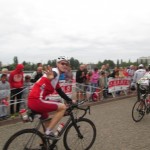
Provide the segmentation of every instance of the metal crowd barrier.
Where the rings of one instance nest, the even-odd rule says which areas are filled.
[[[108,89],[102,89],[98,87],[91,86],[90,84],[86,84],[72,83],[71,83],[64,82],[60,83],[62,87],[66,87],[64,86],[69,87],[70,85],[72,89],[68,92],[65,88],[65,91],[64,92],[69,96],[72,98],[75,98],[75,94],[77,90],[81,91],[86,97],[88,94],[89,102],[92,94],[93,94],[92,89],[95,89],[95,93],[99,95],[101,95],[100,100],[103,100],[104,99],[103,95],[103,91],[106,90],[110,91],[109,90],[109,86]],[[20,99],[19,102],[10,103],[10,102],[15,100],[11,100],[11,97],[13,97],[22,92],[28,88],[30,87],[27,87],[25,88],[23,87],[22,86],[23,90],[16,94],[11,96],[9,102],[9,106],[15,104],[19,103],[23,103],[27,100],[24,99]],[[56,100],[57,98],[61,99],[57,93],[55,93],[49,96],[53,97],[51,98],[55,97]],[[114,98],[116,96],[115,93],[116,92],[110,92]],[[128,89],[124,90],[122,90],[125,94],[126,96],[128,92],[127,91]],[[79,86],[76,85],[80,85],[84,87],[84,91],[83,89],[79,89]],[[13,90],[12,88],[11,90]]]

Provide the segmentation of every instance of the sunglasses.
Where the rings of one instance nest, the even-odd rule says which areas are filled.
[[[69,64],[65,63],[61,62],[63,63],[59,63],[64,66],[64,65],[69,66],[67,65]]]

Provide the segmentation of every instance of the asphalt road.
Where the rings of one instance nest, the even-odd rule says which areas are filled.
[[[141,122],[137,123],[136,123],[132,120],[131,113],[133,105],[136,100],[136,98],[132,97],[133,98],[128,98],[117,101],[113,101],[108,103],[104,103],[99,105],[92,106],[91,109],[91,115],[87,115],[87,117],[91,119],[95,124],[97,129],[97,137],[93,147],[92,146],[91,150],[150,150],[150,120],[149,115],[145,116]],[[1,150],[4,143],[8,138],[11,135],[17,131],[23,128],[31,127],[30,123],[25,124],[21,123],[15,123],[17,124],[13,124],[2,126],[0,128],[0,134],[1,138],[0,143],[0,148]],[[64,148],[62,145],[62,140],[60,140],[59,144],[59,148],[60,150],[64,150]]]

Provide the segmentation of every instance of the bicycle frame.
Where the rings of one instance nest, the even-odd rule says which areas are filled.
[[[83,106],[85,105],[79,106],[88,100],[84,100],[79,102],[75,103],[68,104],[68,108],[65,114],[63,115],[68,117],[64,119],[67,120],[63,123],[65,123],[63,129],[60,131],[59,136],[63,136],[62,140],[63,140],[64,147],[67,149],[73,149],[79,146],[83,149],[90,149],[92,146],[95,140],[96,136],[96,128],[93,122],[89,119],[84,117],[87,113],[88,110],[90,115],[90,106]],[[32,111],[28,111],[29,115],[29,119],[28,122],[33,122],[34,118],[35,120],[35,115],[38,116],[38,119],[33,125],[34,125],[34,127],[21,130],[17,132],[10,137],[5,144],[3,148],[5,150],[12,149],[16,148],[16,142],[20,143],[17,148],[21,149],[39,149],[37,148],[48,150],[52,150],[57,149],[57,144],[58,140],[52,140],[44,136],[45,126],[46,121],[50,121],[51,118],[43,120],[42,120],[36,112]],[[79,114],[75,111],[82,110]],[[43,131],[40,130],[43,128]],[[75,146],[74,143],[74,139],[75,141]],[[86,127],[87,131],[85,131]],[[92,131],[90,132],[86,132],[88,131]],[[91,137],[90,139],[88,138]]]
[[[76,123],[76,120],[80,118],[83,118],[87,113],[88,110],[90,115],[90,106],[89,106],[86,108],[81,108],[77,106],[71,106],[73,107],[69,108],[68,112],[68,116],[70,116],[65,123],[64,127],[63,128],[59,134],[60,138],[65,131],[71,122],[72,123],[73,123],[74,126],[76,131],[77,131],[79,137],[82,138],[84,137],[82,136],[78,127]],[[42,126],[44,132],[46,130],[44,124],[44,122],[49,121],[53,118],[50,118],[43,120],[39,118],[40,119],[38,123],[35,128],[38,132],[41,126]],[[75,107],[76,108],[80,110],[83,110],[84,111],[83,115],[82,115],[78,118],[77,119],[72,111]],[[52,143],[50,143],[50,141],[47,139],[46,138],[47,147],[48,145],[49,149],[53,149],[56,145],[56,144],[58,141],[59,140],[52,141]]]
[[[69,116],[70,116],[66,123],[65,124],[63,128],[59,134],[59,136],[63,136],[62,135],[65,131],[71,122],[72,122],[74,126],[76,131],[77,131],[79,137],[82,138],[84,137],[82,136],[78,127],[76,123],[77,117],[76,119],[72,111],[73,109],[73,107],[70,111]],[[86,109],[82,108],[77,107],[79,108],[78,109],[85,111],[83,115],[78,118],[80,118],[84,117],[86,114],[88,109],[90,113],[90,109],[89,105]],[[56,144],[58,141],[58,140],[54,141],[53,141],[49,148],[54,148]]]

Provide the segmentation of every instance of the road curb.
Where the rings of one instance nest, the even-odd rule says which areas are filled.
[[[116,98],[111,98],[104,100],[96,102],[91,102],[87,103],[88,106],[92,106],[100,104],[103,104],[116,101],[126,99],[127,98],[136,97],[136,94],[130,94],[130,95],[115,97]]]
[[[95,102],[89,102],[84,105],[85,106],[93,106],[107,103],[116,101],[126,99],[127,98],[136,97],[136,94],[129,94],[131,95],[120,96],[113,98],[109,98],[101,101]],[[14,119],[9,119],[1,121],[0,122],[0,127],[6,125],[15,124],[22,121],[20,117],[18,117]]]

